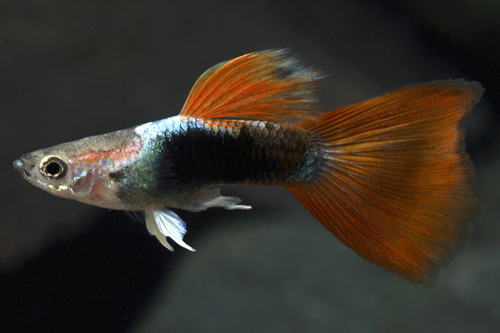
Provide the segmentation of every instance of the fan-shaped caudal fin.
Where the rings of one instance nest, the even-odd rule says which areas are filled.
[[[180,115],[185,116],[203,118],[229,118],[254,119],[278,122],[293,122],[317,116],[320,110],[318,102],[318,91],[321,78],[320,74],[311,70],[303,68],[296,59],[283,50],[271,50],[247,54],[233,60],[221,63],[207,70],[197,81],[191,91]]]
[[[313,134],[314,140],[324,159],[311,181],[287,187],[311,213],[348,246],[365,258],[416,283],[431,284],[444,264],[463,249],[471,231],[471,221],[477,202],[471,162],[464,151],[462,119],[482,95],[481,84],[457,80],[453,81],[438,81],[406,87],[361,103],[350,105],[321,115],[317,121],[304,121],[301,125]]]

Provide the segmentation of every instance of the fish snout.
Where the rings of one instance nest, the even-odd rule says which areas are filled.
[[[13,165],[14,169],[19,171],[23,166],[23,164],[21,160],[17,159],[13,162]]]
[[[26,165],[27,164],[22,161],[22,158],[18,159],[16,159],[13,163],[13,165],[14,169],[21,173],[22,176],[26,178],[30,178],[31,177],[31,173],[27,170]]]

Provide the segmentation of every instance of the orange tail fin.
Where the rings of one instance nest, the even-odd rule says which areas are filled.
[[[482,95],[481,84],[457,80],[453,81],[438,81],[406,87],[361,103],[354,104],[323,114],[316,121],[306,120],[300,124],[314,135],[314,141],[323,155],[323,162],[311,181],[288,187],[298,200],[320,221],[343,242],[363,257],[416,283],[431,284],[444,264],[463,249],[471,231],[471,220],[477,204],[476,192],[474,187],[472,166],[464,150],[462,119]]]

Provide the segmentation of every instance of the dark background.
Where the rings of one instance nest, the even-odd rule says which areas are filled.
[[[500,112],[500,4],[497,0],[393,1],[336,0],[332,1],[89,1],[32,1],[4,1],[0,3],[0,128],[2,159],[0,166],[2,214],[0,225],[0,325],[2,332],[17,331],[208,332],[500,332]],[[109,132],[178,114],[195,79],[212,65],[252,51],[289,46],[307,64],[328,74],[320,99],[326,111],[410,84],[438,79],[461,78],[480,81],[486,89],[483,98],[466,121],[468,151],[475,164],[483,204],[468,252],[451,263],[433,288],[417,286],[364,261],[340,243],[282,188],[225,188],[224,194],[237,195],[254,208],[250,211],[229,211],[214,209],[198,214],[178,212],[188,223],[187,243],[198,250],[194,254],[179,248],[171,254],[149,235],[144,225],[121,212],[109,211],[53,197],[26,183],[12,168],[12,161],[24,153],[82,137]]]

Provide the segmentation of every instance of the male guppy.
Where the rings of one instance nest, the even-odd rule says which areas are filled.
[[[145,124],[129,129],[87,138],[26,154],[14,162],[14,166],[31,183],[55,195],[110,209],[144,211],[147,229],[166,247],[173,251],[166,237],[191,250],[183,240],[185,224],[178,215],[165,207],[198,212],[214,206],[230,209],[250,209],[240,204],[240,198],[221,196],[220,185],[280,185],[287,189],[323,224],[343,242],[364,258],[413,282],[430,284],[444,264],[463,249],[471,230],[471,221],[477,202],[471,163],[464,150],[462,120],[483,93],[480,84],[461,80],[437,81],[409,86],[366,101],[320,114],[318,91],[322,75],[302,66],[283,49],[253,53],[216,65],[203,74],[195,84],[179,116]]]

